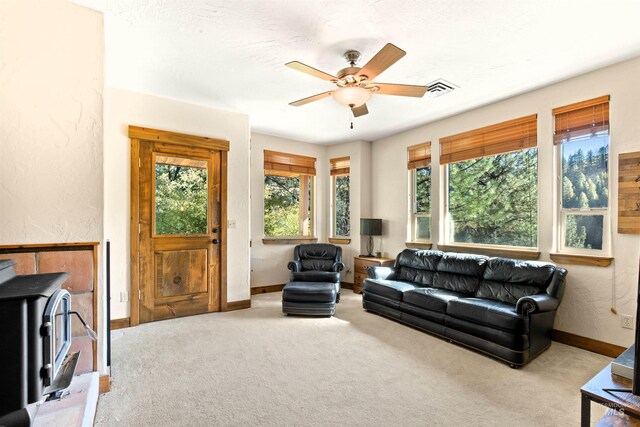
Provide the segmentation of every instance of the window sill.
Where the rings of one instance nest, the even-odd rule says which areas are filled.
[[[437,244],[437,249],[444,251],[469,253],[492,256],[528,260],[539,260],[541,253],[540,251],[504,248],[498,248],[482,246],[460,245],[451,245]]]
[[[405,242],[405,246],[408,248],[425,249],[432,249],[432,243],[424,242]]]
[[[613,260],[613,257],[608,257],[585,255],[575,255],[555,253],[551,253],[550,258],[555,262],[560,264],[564,264],[583,265],[601,267],[606,267],[610,266]]]
[[[347,245],[351,243],[351,239],[349,238],[329,238],[328,241],[329,243],[336,244]]]
[[[308,236],[295,236],[291,237],[269,237],[261,239],[264,244],[287,245],[305,243],[314,243],[318,241],[318,237]]]

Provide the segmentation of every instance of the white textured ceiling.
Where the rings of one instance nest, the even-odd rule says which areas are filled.
[[[107,85],[216,108],[244,113],[250,117],[252,131],[321,144],[329,144],[357,140],[374,140],[485,104],[521,93],[595,69],[640,55],[640,0],[466,0],[402,0],[314,0],[107,0],[105,12],[106,74]],[[299,107],[290,107],[289,102],[335,88],[332,84],[285,67],[286,62],[297,60],[332,74],[348,65],[342,56],[345,50],[356,49],[363,53],[360,67],[389,41],[408,53],[375,80],[379,82],[423,85],[441,78],[460,86],[454,92],[435,98],[414,98],[374,95],[368,103],[370,114],[354,120],[354,129],[349,129],[349,110],[329,98]]]

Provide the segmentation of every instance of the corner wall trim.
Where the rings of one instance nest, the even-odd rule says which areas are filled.
[[[103,394],[109,392],[110,390],[110,375],[100,375],[99,380],[99,394]]]
[[[131,318],[127,317],[126,318],[112,319],[110,322],[110,330],[114,330],[131,327],[130,326],[130,319]]]
[[[231,311],[251,308],[251,301],[249,298],[248,300],[244,300],[227,302],[226,309],[225,311]]]
[[[626,348],[616,345],[600,341],[566,332],[553,329],[552,332],[552,340],[568,345],[590,351],[599,354],[614,358],[618,356],[627,349]]]
[[[252,287],[251,290],[251,295],[261,294],[263,293],[280,292],[284,288],[285,284],[278,284],[276,285],[272,285],[257,287]]]

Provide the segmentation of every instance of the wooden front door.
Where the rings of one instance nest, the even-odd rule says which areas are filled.
[[[223,174],[226,175],[226,151],[210,147],[201,147],[190,144],[165,142],[149,139],[135,138],[137,152],[137,191],[132,191],[132,259],[134,255],[133,234],[137,234],[137,258],[131,267],[137,269],[137,283],[132,283],[132,288],[137,285],[137,306],[138,323],[222,310],[221,281],[223,277],[223,257],[226,237],[225,194],[223,190]],[[134,319],[134,304],[132,304],[132,324],[136,323]],[[134,154],[134,138],[132,138],[132,161]],[[135,210],[137,214],[135,229],[133,226]],[[134,199],[138,199],[138,207],[134,207]],[[132,166],[132,189],[134,180]]]

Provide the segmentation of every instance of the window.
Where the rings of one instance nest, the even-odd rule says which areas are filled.
[[[558,145],[561,175],[559,194],[559,248],[560,252],[580,254],[605,254],[608,250],[609,230],[608,226],[609,220],[608,156],[609,152],[609,96],[594,99],[558,108],[553,110],[555,121],[554,144]]]
[[[446,165],[447,177],[446,185],[447,207],[445,229],[445,243],[511,246],[527,248],[537,248],[537,116],[533,115],[440,139],[441,149],[441,164]]]
[[[350,237],[350,158],[348,157],[330,159],[330,171],[332,183],[331,205],[332,233],[332,237]]]
[[[413,146],[407,148],[408,156],[409,187],[409,223],[408,228],[409,240],[415,242],[429,242],[431,239],[431,142],[421,144]]]
[[[315,171],[315,158],[264,150],[264,236],[269,237],[282,237],[313,236],[313,198]]]

